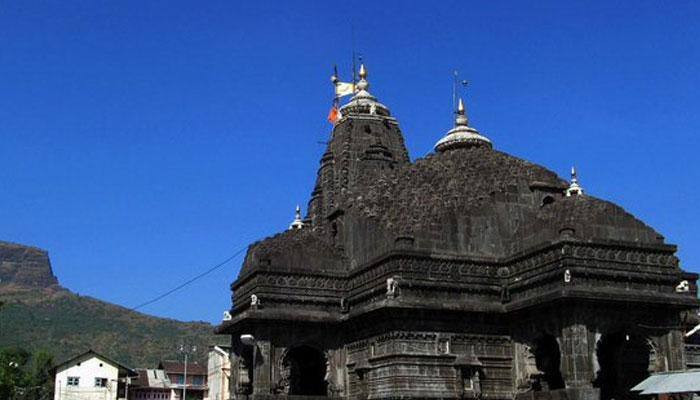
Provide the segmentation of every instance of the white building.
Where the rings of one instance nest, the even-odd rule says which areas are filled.
[[[137,375],[135,371],[111,359],[97,353],[91,349],[84,353],[74,357],[60,364],[54,368],[55,374],[55,391],[54,400],[114,400],[126,398],[126,392],[127,378]]]
[[[210,346],[208,356],[208,364],[207,368],[208,374],[209,400],[229,400],[229,388],[230,370],[231,366],[228,346]]]

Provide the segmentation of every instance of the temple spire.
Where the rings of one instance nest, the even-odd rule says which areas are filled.
[[[573,195],[582,195],[583,193],[583,188],[579,185],[577,177],[577,173],[575,168],[576,167],[572,166],[571,171],[571,179],[569,187],[566,190],[566,196],[569,197]]]
[[[295,211],[295,217],[289,228],[290,229],[301,229],[304,225],[304,224],[301,218],[301,209],[299,205],[297,205]]]
[[[376,97],[373,96],[369,91],[370,84],[367,79],[368,75],[368,71],[363,62],[359,68],[359,80],[354,87],[354,94],[349,103],[340,108],[340,112],[345,116],[349,115],[366,114],[381,117],[390,117],[390,110],[384,105],[378,102]]]

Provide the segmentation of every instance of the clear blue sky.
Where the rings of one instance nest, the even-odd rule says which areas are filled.
[[[679,247],[683,267],[692,271],[700,271],[699,169],[697,163],[700,127],[700,3],[679,1],[521,2],[416,2],[108,1],[0,1],[0,239],[49,249],[55,272],[63,285],[77,292],[131,307],[174,286],[222,260],[253,240],[287,228],[297,203],[306,206],[330,127],[326,120],[332,94],[329,77],[335,62],[346,79],[349,75],[353,21],[356,47],[367,63],[373,92],[398,117],[413,159],[431,152],[433,144],[451,127],[451,85],[453,68],[471,82],[467,98],[472,124],[493,140],[496,148],[545,166],[567,178],[570,164],[578,167],[582,184],[590,194],[616,202],[657,229]],[[232,263],[143,311],[159,316],[216,322],[230,303],[229,287],[241,265],[241,256]]]

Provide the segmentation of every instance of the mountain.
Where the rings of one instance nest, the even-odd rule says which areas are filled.
[[[58,281],[52,270],[48,254],[46,251],[38,248],[0,241],[0,283],[16,284],[23,287],[32,288],[58,288]]]
[[[204,362],[209,344],[227,344],[228,338],[213,334],[213,325],[202,322],[186,322],[150,316],[90,297],[78,295],[62,287],[52,271],[48,254],[45,250],[12,243],[0,242],[0,334],[0,348],[19,347],[29,350],[46,350],[52,353],[56,360],[63,360],[90,348],[133,367],[154,367],[161,360],[178,358],[177,348],[183,343],[196,345],[198,350],[193,359]]]

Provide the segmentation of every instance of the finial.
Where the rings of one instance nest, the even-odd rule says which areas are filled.
[[[577,173],[575,168],[573,165],[571,168],[571,181],[569,186],[566,190],[566,196],[568,197],[572,196],[572,194],[578,195],[582,195],[583,193],[583,188],[579,185],[577,177]]]
[[[301,218],[301,209],[299,205],[297,205],[295,211],[295,218],[291,224],[289,228],[290,229],[301,229],[304,225],[304,224]]]
[[[370,95],[368,94],[370,93],[366,92],[369,87],[369,82],[366,80],[367,76],[367,71],[363,63],[360,66],[359,75],[360,79],[356,86],[358,93],[362,93],[362,95]]]
[[[480,133],[474,128],[469,125],[466,109],[463,99],[459,98],[455,115],[455,126],[440,140],[435,144],[435,151],[443,152],[450,149],[462,147],[484,146],[491,148],[492,146],[491,141]]]
[[[455,121],[455,126],[468,126],[468,119],[466,115],[466,112],[464,103],[462,99],[463,98],[459,98]]]

